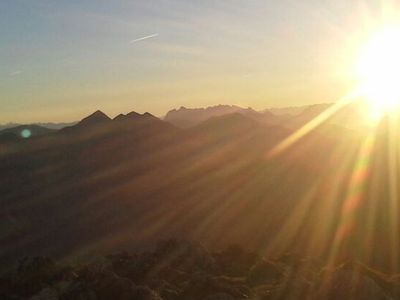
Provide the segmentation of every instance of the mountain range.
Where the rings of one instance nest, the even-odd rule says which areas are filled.
[[[169,111],[163,119],[180,128],[188,128],[199,124],[212,117],[216,117],[234,113],[237,113],[267,125],[276,125],[293,129],[297,129],[309,122],[333,106],[333,103],[318,104],[296,107],[273,108],[260,111],[256,111],[251,108],[244,108],[234,105],[222,105],[212,106],[205,108],[187,108],[183,107]],[[349,104],[343,107],[327,120],[324,122],[336,127],[338,126],[349,129],[358,130],[368,127],[365,116],[363,116],[363,112],[357,102],[353,104]]]
[[[251,108],[245,108],[235,105],[219,105],[202,108],[188,108],[182,107],[171,110],[161,119],[179,128],[187,128],[195,126],[211,118],[230,114],[237,113],[267,125],[277,125],[293,129],[299,128],[329,108],[333,104],[318,104],[304,106],[294,107],[272,108],[261,111],[257,111]],[[0,125],[0,142],[5,141],[14,140],[20,136],[20,131],[24,129],[32,127],[32,137],[40,135],[44,132],[51,132],[51,130],[58,130],[73,127],[77,124],[86,122],[85,117],[81,122],[59,123],[47,123],[25,124],[9,123],[4,125]],[[335,117],[328,120],[328,124],[350,128],[358,128],[366,126],[360,122],[363,118],[359,117],[359,113],[356,108],[350,107],[335,115]],[[89,121],[91,122],[98,117],[100,120],[111,119],[98,110],[94,115],[90,116]],[[135,112],[131,112],[126,115],[120,114],[113,119],[117,120],[136,116],[140,114]],[[357,117],[350,117],[355,115],[356,113]]]
[[[351,256],[384,271],[397,271],[399,266],[391,263],[392,251],[385,241],[391,240],[393,228],[387,217],[389,207],[388,166],[387,136],[384,121],[378,131],[374,147],[369,149],[371,157],[365,191],[358,203],[359,209],[349,217],[343,215],[343,207],[347,205],[347,197],[360,153],[360,146],[369,133],[356,133],[343,127],[323,124],[275,155],[270,155],[316,115],[317,106],[289,118],[230,106],[226,114],[221,113],[222,107],[201,110],[193,125],[189,127],[182,116],[193,115],[193,110],[179,109],[162,120],[148,113],[141,114],[134,112],[119,115],[112,119],[99,110],[72,126],[12,142],[0,144],[0,244],[0,264],[5,268],[17,259],[26,255],[48,255],[65,260],[78,260],[90,254],[125,249],[143,249],[153,244],[155,240],[179,236],[199,241],[214,249],[235,243],[271,256],[293,251],[327,260],[337,239],[335,234],[342,225],[338,220],[351,218],[351,230],[344,238],[336,254],[338,259]],[[380,220],[381,227],[364,227],[373,208],[376,221]],[[171,120],[179,120],[184,129]],[[373,246],[373,254],[365,252]],[[355,247],[361,243],[366,244],[363,248]]]

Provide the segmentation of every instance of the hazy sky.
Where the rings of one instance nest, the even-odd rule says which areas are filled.
[[[162,0],[0,0],[0,122],[66,121],[78,119],[99,108],[112,116],[120,112],[136,111],[141,112],[149,111],[161,116],[169,109],[180,106],[195,107],[223,103],[236,104],[261,109],[273,106],[285,106],[334,101],[351,87],[348,70],[358,44],[367,31],[364,20],[379,15],[382,1],[318,0],[313,1],[285,0],[268,1],[244,0]]]

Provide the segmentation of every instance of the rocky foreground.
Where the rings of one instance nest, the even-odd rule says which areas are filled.
[[[400,276],[382,274],[356,262],[347,262],[330,269],[323,266],[319,262],[309,258],[298,258],[290,254],[273,260],[267,260],[253,252],[244,250],[236,246],[232,246],[223,251],[211,253],[201,246],[184,241],[168,240],[159,243],[153,252],[137,253],[121,253],[109,255],[88,263],[74,266],[56,263],[47,257],[31,257],[20,260],[14,271],[0,279],[0,299],[65,300],[163,300],[222,300],[251,299],[255,300],[280,299],[400,299]]]

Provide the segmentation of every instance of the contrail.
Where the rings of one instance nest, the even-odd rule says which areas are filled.
[[[129,43],[132,44],[136,42],[144,40],[155,37],[159,35],[157,32],[156,34],[154,34],[150,35],[135,39],[130,41]]]

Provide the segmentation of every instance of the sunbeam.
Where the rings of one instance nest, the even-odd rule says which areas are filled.
[[[338,224],[331,248],[329,261],[331,265],[334,265],[338,259],[343,259],[341,251],[342,251],[344,246],[348,243],[357,225],[356,220],[356,216],[361,208],[367,180],[370,170],[370,162],[376,136],[374,132],[371,132],[365,139],[361,145],[360,148],[348,186],[347,195],[343,201],[339,216]]]
[[[268,152],[267,157],[274,157],[293,145],[298,141],[317,128],[325,122],[341,109],[359,97],[360,94],[358,90],[355,90],[340,99],[323,112],[296,131]]]

